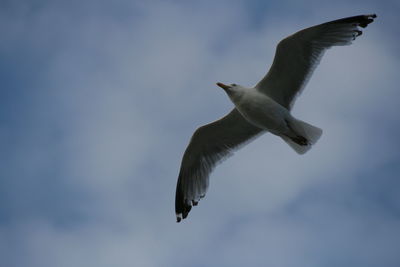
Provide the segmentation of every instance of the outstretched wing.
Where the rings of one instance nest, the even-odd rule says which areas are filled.
[[[375,14],[363,15],[350,17],[332,21],[304,29],[282,40],[277,46],[276,52],[272,66],[267,74],[256,86],[258,90],[266,94],[285,107],[291,109],[296,97],[304,87],[326,50],[333,46],[349,45],[357,37],[362,34],[360,27],[364,28],[376,18]]]
[[[194,133],[187,148],[184,153],[178,178],[176,192],[175,209],[178,223],[187,216],[193,205],[197,205],[198,201],[205,196],[208,187],[209,179],[209,175],[217,163],[231,154],[242,145],[253,139],[253,138],[265,131],[248,123],[236,109],[234,109],[224,117],[216,121],[198,128]]]

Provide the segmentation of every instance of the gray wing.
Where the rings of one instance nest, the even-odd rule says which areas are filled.
[[[234,109],[224,117],[214,122],[200,127],[195,131],[183,156],[179,175],[177,183],[175,205],[175,209],[178,222],[186,218],[193,205],[197,205],[198,201],[205,196],[208,187],[209,179],[209,175],[218,162],[229,156],[242,145],[245,144],[263,132],[263,130],[248,123],[236,109]]]
[[[276,52],[272,66],[267,74],[256,86],[257,89],[271,97],[276,101],[290,110],[294,102],[296,97],[304,87],[323,55],[326,49],[335,46],[349,45],[357,37],[363,34],[358,27],[364,28],[376,18],[375,14],[363,15],[345,18],[317,25],[300,31],[282,40],[277,46]]]

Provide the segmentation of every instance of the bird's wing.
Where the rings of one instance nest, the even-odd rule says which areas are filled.
[[[258,90],[266,94],[285,107],[291,109],[296,97],[304,87],[323,55],[326,49],[335,46],[349,45],[357,37],[363,34],[358,27],[364,28],[376,18],[375,14],[363,15],[350,17],[332,21],[304,29],[282,40],[277,46],[275,55],[272,66],[266,75],[256,86]]]
[[[263,130],[250,124],[235,108],[231,112],[224,117],[216,121],[198,128],[194,133],[187,148],[184,153],[178,178],[176,192],[175,209],[178,222],[187,217],[192,205],[197,205],[198,201],[205,196],[208,187],[209,179],[209,175],[217,163],[230,155],[242,145],[248,142],[263,132]]]

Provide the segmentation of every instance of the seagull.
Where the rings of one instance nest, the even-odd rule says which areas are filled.
[[[324,23],[301,30],[285,38],[278,43],[274,59],[269,71],[255,87],[249,88],[235,84],[226,85],[220,82],[216,84],[223,89],[235,106],[227,115],[220,119],[200,127],[195,131],[184,153],[182,160],[176,188],[175,211],[178,223],[187,217],[192,207],[197,205],[200,199],[205,196],[209,183],[209,175],[217,164],[241,147],[267,131],[281,138],[298,154],[304,154],[317,142],[322,133],[321,129],[298,119],[292,116],[290,112],[296,98],[305,86],[321,59],[325,51],[332,46],[339,46],[350,45],[362,32],[359,27],[365,28],[369,24],[373,22],[377,14],[370,14],[344,18]]]

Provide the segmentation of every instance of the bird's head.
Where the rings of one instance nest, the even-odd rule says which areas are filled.
[[[216,85],[222,88],[227,93],[229,97],[237,97],[241,95],[241,93],[247,88],[245,88],[241,86],[236,84],[232,84],[228,85],[218,82]]]
[[[216,82],[216,85],[222,88],[227,93],[233,92],[236,89],[234,88],[238,85],[234,84],[228,85],[218,82],[217,84]]]

